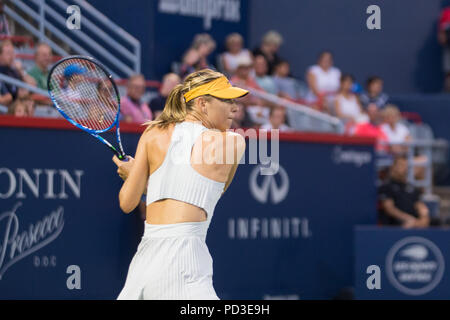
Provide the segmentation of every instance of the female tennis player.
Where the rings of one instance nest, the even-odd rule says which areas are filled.
[[[118,173],[125,181],[119,193],[120,207],[126,214],[135,209],[146,189],[146,217],[144,234],[130,265],[124,287],[117,299],[184,299],[207,300],[218,299],[212,283],[213,262],[205,240],[217,201],[229,186],[235,174],[239,162],[245,151],[245,140],[241,135],[225,131],[230,128],[234,114],[239,109],[233,100],[243,96],[249,92],[232,86],[223,74],[206,69],[191,74],[171,92],[162,113],[156,120],[146,123],[147,127],[139,141],[135,157],[126,162],[122,162],[116,157],[112,158],[118,166]]]

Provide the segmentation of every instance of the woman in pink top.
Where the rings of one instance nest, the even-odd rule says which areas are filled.
[[[149,107],[146,103],[141,102],[141,98],[145,92],[145,78],[141,75],[134,75],[129,78],[127,90],[127,95],[121,99],[121,113],[123,117],[123,121],[137,123],[141,124],[145,122],[153,119],[152,113]]]

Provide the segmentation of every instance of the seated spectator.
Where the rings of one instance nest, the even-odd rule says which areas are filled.
[[[340,83],[341,73],[339,69],[333,66],[333,58],[332,53],[328,51],[324,51],[319,55],[317,64],[310,67],[309,68],[306,75],[309,91],[306,98],[307,103],[320,110],[326,110],[329,104],[334,100],[334,96],[339,89]]]
[[[241,35],[237,33],[233,33],[228,35],[226,39],[226,45],[227,51],[221,55],[221,61],[224,73],[229,76],[233,75],[237,68],[238,61],[243,57],[248,59],[252,58],[249,50],[243,48],[243,39]]]
[[[373,103],[376,104],[379,109],[384,108],[389,98],[388,95],[383,92],[383,80],[379,77],[373,76],[368,78],[366,85],[366,91],[360,95],[360,100],[362,105],[365,110],[369,104]]]
[[[374,138],[377,140],[376,146],[376,150],[380,152],[387,152],[389,147],[387,143],[387,137],[381,129],[380,125],[381,121],[381,116],[378,108],[376,104],[372,103],[366,108],[367,120],[356,124],[351,132],[356,136]]]
[[[13,98],[11,94],[8,90],[5,83],[1,82],[0,83],[0,105],[7,106],[13,101]]]
[[[274,74],[273,78],[279,92],[280,96],[291,100],[298,101],[303,98],[302,89],[298,81],[290,76],[290,66],[288,62],[284,60],[280,60],[278,64],[277,63],[274,70]]]
[[[28,74],[25,70],[21,61],[22,60],[14,60],[13,67],[18,71],[22,78],[22,81],[32,86],[36,87],[37,84],[36,83],[35,79],[29,75]]]
[[[123,117],[123,121],[128,122],[137,123],[141,124],[147,121],[151,121],[153,119],[151,110],[147,104],[142,102],[141,99],[145,92],[146,87],[144,75],[138,74],[130,77],[128,81],[127,88],[127,92],[126,96],[121,99],[121,112]]]
[[[443,48],[442,61],[442,65],[445,77],[444,82],[444,92],[450,92],[450,7],[445,7],[441,12],[438,24],[438,41]]]
[[[238,62],[238,66],[236,70],[235,75],[230,79],[233,84],[240,87],[249,88],[264,91],[257,83],[255,79],[252,75],[252,67],[253,63],[251,59],[243,57],[241,57]],[[240,99],[241,103],[242,103],[246,106],[260,106],[263,104],[262,100],[251,94],[250,94]]]
[[[340,88],[338,93],[335,98],[335,104],[334,109],[336,116],[343,120],[347,125],[353,125],[366,119],[362,111],[362,108],[356,95],[352,92],[353,82],[354,80],[352,76],[348,74],[342,74],[340,82]]]
[[[213,65],[210,65],[207,58],[214,51],[216,47],[216,43],[210,35],[205,33],[195,35],[193,42],[191,46],[184,55],[180,69],[180,77],[183,78],[189,74],[193,72],[207,68],[214,69]]]
[[[401,154],[407,151],[407,146],[398,145],[394,145],[397,144],[406,143],[412,140],[410,132],[407,126],[400,122],[401,116],[399,109],[394,105],[388,104],[385,108],[382,113],[384,123],[381,126],[382,131],[384,132],[387,137],[390,144],[395,144],[390,147],[391,151],[395,154]]]
[[[23,99],[23,103],[25,104],[28,116],[33,117],[35,114],[35,103],[31,97],[31,95],[29,95],[24,98]]]
[[[252,126],[257,128],[264,124],[268,123],[270,120],[270,114],[271,108],[267,106],[261,105],[249,105],[247,106],[246,107],[246,111],[248,115],[249,120],[255,125]],[[242,103],[242,98],[241,101]]]
[[[161,114],[166,104],[166,100],[170,93],[176,85],[180,84],[181,80],[177,74],[173,73],[169,73],[164,76],[159,92],[158,96],[154,98],[150,101],[150,107],[155,119]]]
[[[275,65],[281,60],[278,54],[279,49],[283,42],[282,36],[277,32],[272,30],[266,33],[263,38],[262,43],[260,47],[253,50],[253,55],[255,56],[259,55],[263,55],[268,63],[268,74],[271,75],[273,74]]]
[[[45,43],[41,43],[36,46],[35,57],[35,65],[30,69],[26,72],[34,79],[38,88],[45,90],[47,90],[47,79],[49,72],[49,67],[52,61],[52,51],[49,45]]]
[[[254,126],[254,123],[250,120],[246,110],[246,107],[241,103],[239,102],[237,103],[238,109],[234,114],[231,127],[232,129],[245,128],[250,128]]]
[[[0,73],[4,74],[13,78],[23,81],[22,73],[18,70],[14,64],[14,58],[15,56],[14,51],[14,47],[11,41],[5,40],[0,43]],[[16,86],[5,82],[6,91],[11,94],[13,100],[17,99],[19,88]]]
[[[273,129],[277,129],[281,132],[290,131],[291,129],[286,123],[285,107],[276,107],[275,108],[271,108],[269,118],[269,122],[264,124],[260,127],[260,129],[264,129],[269,131]]]
[[[11,35],[9,25],[6,14],[5,15],[4,8],[4,1],[2,0],[0,0],[0,36],[7,36]]]
[[[255,80],[259,87],[260,87],[265,91],[271,94],[278,95],[279,91],[275,82],[273,78],[268,75],[268,65],[266,60],[264,56],[260,55],[254,57],[254,62]]]
[[[260,90],[264,90],[256,83],[255,79],[252,75],[252,69],[253,63],[251,59],[247,57],[243,57],[238,60],[235,75],[231,78],[231,82],[236,85]]]
[[[18,117],[32,117],[34,114],[34,104],[32,100],[30,99],[18,99],[12,103],[9,107],[8,114]]]
[[[380,222],[384,225],[392,225],[401,226],[404,228],[424,228],[430,225],[429,209],[420,199],[422,193],[419,189],[415,188],[407,182],[408,162],[405,157],[396,157],[390,171],[390,176],[387,182],[380,187],[378,192],[381,203],[380,218]]]

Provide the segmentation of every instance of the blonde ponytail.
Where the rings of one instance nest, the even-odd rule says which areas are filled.
[[[166,128],[169,124],[174,123],[180,122],[184,120],[186,116],[186,105],[184,101],[183,92],[183,84],[178,84],[171,92],[168,97],[166,101],[165,106],[162,113],[153,121],[148,122],[143,124],[148,126],[145,131],[147,131],[156,126],[160,128]]]
[[[193,108],[195,99],[190,101],[186,104],[184,94],[198,86],[199,86],[214,80],[223,76],[221,73],[208,69],[204,69],[193,73],[186,77],[182,84],[177,85],[171,92],[167,98],[163,112],[154,120],[144,123],[147,127],[145,132],[154,127],[157,127],[162,129],[167,128],[170,124],[185,121],[187,114],[192,114],[195,118],[202,119],[202,115]]]

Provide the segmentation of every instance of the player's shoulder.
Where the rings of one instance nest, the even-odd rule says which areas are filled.
[[[239,155],[243,154],[245,150],[246,146],[245,138],[241,134],[231,131],[224,131],[226,132],[215,130],[207,130],[203,133],[204,135],[203,141],[207,144],[213,144],[215,148],[221,148],[227,152],[233,152]]]
[[[238,141],[236,142],[240,143],[245,143],[245,139],[241,134],[231,131],[218,131],[220,130],[208,129],[210,130],[205,130],[203,133],[204,136],[213,138],[226,140],[226,139]]]
[[[145,129],[141,136],[141,140],[147,144],[158,144],[170,142],[172,131],[173,133],[173,124],[169,124],[168,126],[164,128],[160,128],[159,126],[154,126],[150,128]]]

